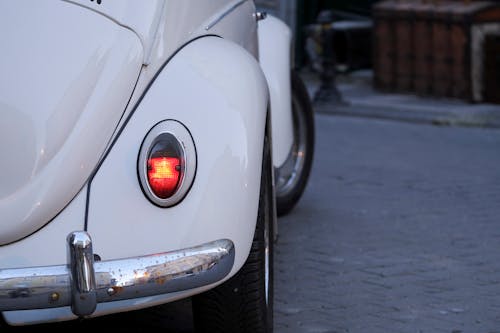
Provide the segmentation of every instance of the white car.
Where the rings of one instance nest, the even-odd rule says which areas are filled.
[[[195,326],[207,331],[272,332],[273,276],[273,242],[277,233],[276,215],[285,214],[295,206],[307,183],[314,147],[313,114],[306,90],[291,66],[291,31],[283,22],[256,10],[253,0],[18,0],[0,2],[0,73],[0,293],[0,311],[5,325],[26,325],[84,318],[140,309],[192,296]]]

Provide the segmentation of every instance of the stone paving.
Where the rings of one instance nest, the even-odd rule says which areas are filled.
[[[487,333],[500,332],[500,130],[428,126],[396,122],[317,115],[317,148],[311,180],[301,201],[293,212],[280,220],[280,233],[276,258],[276,279],[275,322],[276,332],[483,332]]]

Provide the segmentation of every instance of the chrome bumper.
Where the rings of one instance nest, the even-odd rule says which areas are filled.
[[[86,232],[78,231],[70,234],[67,239],[69,251],[69,265],[8,269],[0,269],[0,311],[37,309],[70,306],[76,316],[86,316],[93,313],[98,303],[129,299],[162,294],[190,289],[214,283],[225,277],[231,271],[234,261],[234,244],[229,240],[219,240],[190,248],[176,251],[123,259],[94,262],[91,238]]]

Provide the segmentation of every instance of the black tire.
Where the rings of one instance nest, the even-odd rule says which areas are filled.
[[[260,195],[256,228],[249,256],[243,266],[237,274],[221,285],[204,293],[194,296],[192,300],[195,331],[200,332],[239,333],[243,332],[254,333],[273,333],[273,226],[274,222],[272,184],[272,162],[270,148],[270,143],[266,137],[264,144],[264,152],[261,181]],[[268,282],[266,287],[266,276]]]
[[[287,214],[293,209],[301,197],[307,184],[312,165],[315,143],[314,113],[309,95],[305,86],[299,75],[293,70],[291,74],[292,88],[292,109],[294,132],[294,141],[291,150],[284,164],[276,169],[276,190],[277,214],[280,216]]]

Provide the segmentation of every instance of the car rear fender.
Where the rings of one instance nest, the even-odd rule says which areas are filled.
[[[179,249],[223,238],[232,240],[235,244],[236,254],[234,267],[228,277],[235,273],[242,265],[248,256],[257,217],[263,141],[268,103],[268,93],[266,81],[257,61],[244,49],[232,42],[218,37],[208,36],[192,41],[178,51],[165,65],[141,98],[91,182],[90,186],[87,228],[93,238],[94,250],[103,260]],[[137,175],[137,163],[139,150],[146,134],[156,124],[167,119],[179,121],[188,129],[196,146],[197,168],[193,185],[184,200],[171,208],[161,208],[151,203],[142,192]]]
[[[285,161],[291,149],[293,141],[293,122],[291,110],[291,32],[288,26],[280,20],[273,16],[269,15],[266,18],[258,22],[258,32],[259,60],[269,86],[270,98],[270,104],[272,112],[273,144],[273,165],[277,167],[281,166]]]

